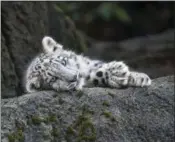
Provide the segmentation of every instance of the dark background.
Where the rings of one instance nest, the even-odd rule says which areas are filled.
[[[18,96],[24,94],[23,85],[23,78],[26,68],[33,58],[35,56],[42,51],[41,42],[44,35],[49,35],[65,46],[65,48],[74,50],[78,53],[83,53],[88,56],[106,61],[117,60],[124,60],[132,69],[147,73],[151,78],[155,78],[173,74],[175,61],[174,56],[174,24],[175,2],[2,2],[1,5],[2,25],[1,36],[1,47],[2,55],[1,62],[2,68],[1,72],[2,94],[3,98]]]
[[[173,28],[173,14],[174,2],[164,2],[159,2],[57,2],[56,5],[60,7],[64,11],[66,15],[70,16],[75,23],[78,29],[83,31],[89,36],[97,40],[104,41],[119,41],[130,38],[141,36],[145,36],[150,34],[154,34],[162,32],[170,28]]]

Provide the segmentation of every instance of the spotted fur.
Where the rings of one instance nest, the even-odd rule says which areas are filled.
[[[71,89],[68,87],[70,86],[76,82],[78,72],[70,68],[68,68],[66,67],[67,59],[66,57],[62,58],[62,56],[51,56],[51,54],[43,53],[42,53],[36,57],[30,64],[26,72],[25,81],[25,85],[26,91],[30,93],[35,92],[42,89],[53,89],[57,91],[63,90],[67,90]]]
[[[26,72],[25,81],[26,92],[34,92],[38,90],[48,89],[52,89],[57,91],[64,90],[68,90],[72,89],[81,90],[85,87],[92,87],[96,86],[116,88],[121,88],[131,86],[142,87],[151,85],[151,79],[146,74],[142,73],[134,72],[130,71],[127,65],[121,61],[113,61],[108,63],[97,60],[92,60],[82,55],[78,55],[72,51],[67,50],[63,49],[63,45],[58,43],[50,37],[47,36],[43,38],[42,43],[44,49],[44,53],[39,54],[30,64]]]
[[[99,86],[106,86],[114,88],[121,88],[125,86],[131,86],[142,87],[151,85],[151,80],[148,75],[144,73],[134,72],[130,71],[128,66],[124,63],[121,61],[113,61],[108,63],[97,60],[92,60],[87,57],[85,57],[82,55],[78,55],[72,51],[67,50],[63,49],[63,46],[55,41],[53,38],[47,36],[43,38],[42,42],[45,53],[50,53],[52,57],[54,55],[59,56],[63,58],[67,58],[66,68],[70,68],[77,71],[78,73],[77,84],[76,88],[77,90],[81,90],[84,86],[88,87]]]

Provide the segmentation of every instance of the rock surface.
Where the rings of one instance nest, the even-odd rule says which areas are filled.
[[[30,142],[88,142],[144,142],[174,142],[174,134],[174,76],[168,76],[156,79],[155,79],[150,87],[146,88],[130,88],[122,90],[103,88],[87,88],[82,92],[65,92],[59,93],[51,91],[44,91],[31,94],[26,94],[22,96],[8,99],[1,99],[1,136],[2,142],[15,142],[19,141]]]
[[[47,11],[46,2],[7,2],[3,1],[2,4],[2,47],[2,69],[1,73],[2,77],[2,98],[13,97],[21,94],[22,90],[22,80],[25,70],[27,66],[34,56],[36,56],[41,50],[41,41],[44,35],[48,33],[47,22]]]

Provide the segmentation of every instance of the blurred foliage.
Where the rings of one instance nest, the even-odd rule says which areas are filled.
[[[58,2],[56,6],[56,10],[62,9],[66,15],[70,16],[74,21],[86,21],[84,22],[89,23],[96,19],[101,18],[105,21],[109,21],[112,19],[117,19],[123,22],[131,22],[131,19],[129,15],[126,10],[122,7],[116,2],[115,3],[103,2],[97,2],[90,3],[84,2]]]
[[[61,9],[64,14],[72,19],[78,29],[84,32],[87,36],[100,41],[118,41],[137,36],[142,36],[151,34],[155,34],[163,31],[168,28],[172,28],[174,27],[173,23],[174,19],[173,11],[173,3],[167,2],[126,2],[116,1],[112,2],[106,1],[92,1],[94,2],[80,1],[73,2],[69,1],[59,2],[54,3],[57,11]]]
[[[123,22],[130,22],[131,20],[128,14],[124,8],[120,7],[120,5],[118,4],[114,4],[105,2],[101,4],[100,4],[97,10],[97,11],[102,18],[108,21],[111,17],[117,18],[118,19],[122,21]]]

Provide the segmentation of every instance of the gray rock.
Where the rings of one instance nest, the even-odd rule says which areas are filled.
[[[14,142],[18,141],[31,142],[78,142],[76,141],[84,142],[88,141],[105,142],[173,142],[174,138],[174,118],[173,114],[174,98],[174,76],[169,76],[155,79],[149,88],[130,88],[122,90],[103,88],[87,88],[80,92],[61,92],[59,93],[51,91],[43,91],[31,94],[25,94],[19,97],[7,99],[2,99],[1,104],[2,111],[1,116],[1,136],[2,142]]]
[[[4,1],[2,4],[2,60],[2,73],[1,71],[2,79],[2,97],[5,98],[13,97],[21,94],[22,90],[22,79],[27,66],[33,58],[35,56],[41,51],[41,41],[44,35],[48,33],[47,22],[47,7],[46,2],[8,2]]]

